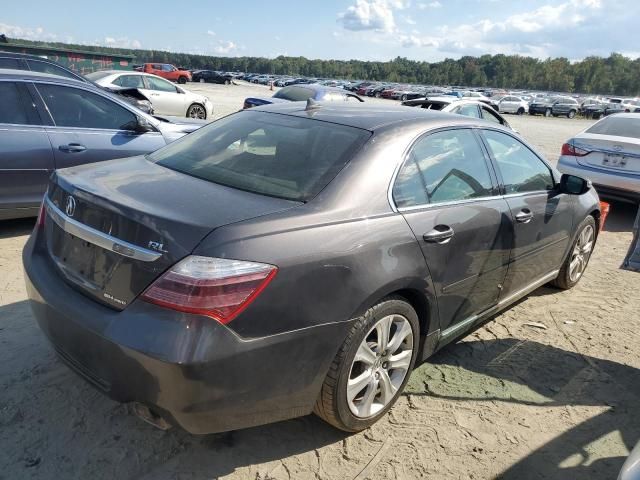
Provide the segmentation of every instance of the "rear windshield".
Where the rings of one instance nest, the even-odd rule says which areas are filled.
[[[315,90],[309,88],[298,86],[290,86],[281,89],[277,93],[273,95],[273,98],[277,98],[284,99],[291,101],[305,101],[315,96]]]
[[[616,116],[612,116],[606,118],[590,127],[586,132],[589,133],[605,135],[617,136],[640,139],[640,116],[637,118],[633,118]]]
[[[165,167],[212,182],[255,193],[298,201],[309,201],[330,182],[371,135],[369,131],[351,127],[305,118],[260,112],[243,111],[217,121],[151,154],[147,158]]]

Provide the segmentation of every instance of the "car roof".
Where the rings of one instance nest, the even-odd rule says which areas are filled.
[[[316,107],[311,110],[307,109],[307,102],[286,102],[255,107],[246,111],[260,111],[302,117],[310,117],[318,120],[374,131],[383,129],[399,123],[432,123],[434,127],[450,125],[470,125],[487,126],[486,121],[476,120],[470,117],[419,108],[410,108],[402,106],[371,104],[350,104],[339,102],[315,102]]]
[[[282,88],[287,88],[291,89],[296,88],[305,88],[310,89],[316,91],[325,91],[341,93],[343,94],[347,94],[344,89],[340,88],[327,86],[319,84],[297,84],[295,85],[290,85]]]
[[[66,83],[72,85],[79,85],[86,86],[91,84],[81,80],[71,79],[72,78],[52,74],[36,72],[27,70],[9,69],[0,69],[0,79],[12,79],[19,80],[40,81],[45,80],[50,81],[54,81],[58,83]]]
[[[36,55],[17,52],[10,52],[2,50],[0,46],[0,56],[7,58],[22,58],[38,60],[47,62],[51,63],[55,63],[57,62]]]
[[[99,73],[111,75],[117,74],[138,75],[157,76],[145,72],[141,72],[132,70],[131,71],[127,70],[118,70],[112,69],[114,70],[99,70],[95,72],[90,72],[93,73]]]

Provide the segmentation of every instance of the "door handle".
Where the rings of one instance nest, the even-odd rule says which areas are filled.
[[[434,229],[422,235],[425,242],[439,243],[442,244],[446,243],[453,237],[455,232],[451,227],[444,225],[437,225]]]
[[[71,143],[67,145],[60,145],[59,148],[60,151],[72,153],[81,152],[85,151],[87,148],[83,145],[75,143]]]
[[[522,223],[529,223],[533,218],[533,213],[528,209],[522,209],[515,217],[517,222]]]

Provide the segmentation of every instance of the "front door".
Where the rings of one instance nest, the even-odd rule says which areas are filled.
[[[0,109],[0,218],[27,215],[39,206],[47,186],[48,178],[54,168],[53,154],[47,135],[27,89],[22,82],[1,81],[0,86],[0,98],[2,102]]]
[[[145,81],[147,88],[140,91],[151,101],[154,109],[154,113],[162,115],[180,116],[185,117],[188,107],[185,94],[181,93],[175,85],[165,79],[149,76],[145,76]]]
[[[393,190],[394,202],[408,223],[420,245],[436,290],[441,329],[445,330],[497,304],[500,288],[505,278],[512,240],[511,216],[506,201],[499,196],[479,140],[472,129],[449,129],[425,135],[414,144],[398,174]]]
[[[112,100],[81,88],[49,84],[37,84],[36,87],[51,115],[54,125],[46,127],[54,151],[56,168],[64,168],[82,164],[149,153],[165,145],[165,141],[159,132],[138,133],[134,131],[137,115]]]
[[[525,288],[540,279],[559,269],[567,249],[573,225],[572,200],[570,195],[558,193],[550,168],[537,155],[518,139],[505,133],[492,130],[483,130],[482,135],[494,160],[503,185],[505,197],[513,219],[514,231],[514,244],[511,254],[509,270],[503,291],[503,297]]]

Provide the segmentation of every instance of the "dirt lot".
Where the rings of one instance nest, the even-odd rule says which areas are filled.
[[[34,478],[117,479],[384,479],[388,478],[479,479],[529,479],[586,480],[615,478],[626,454],[640,437],[640,423],[636,408],[640,399],[640,337],[637,326],[640,309],[640,275],[619,269],[630,240],[635,209],[615,203],[607,228],[601,236],[585,276],[577,288],[563,293],[544,287],[458,343],[450,346],[413,372],[406,393],[385,419],[366,432],[350,436],[332,429],[313,416],[232,433],[196,437],[177,430],[162,432],[140,421],[124,407],[105,398],[59,362],[35,324],[26,301],[20,254],[34,221],[8,221],[0,225],[0,479]],[[588,125],[580,120],[508,117],[522,134],[553,159],[565,139]],[[256,87],[192,85],[193,90],[206,91],[218,107],[217,116],[239,108],[245,95],[256,94]],[[541,322],[546,328],[528,327],[527,322]]]

